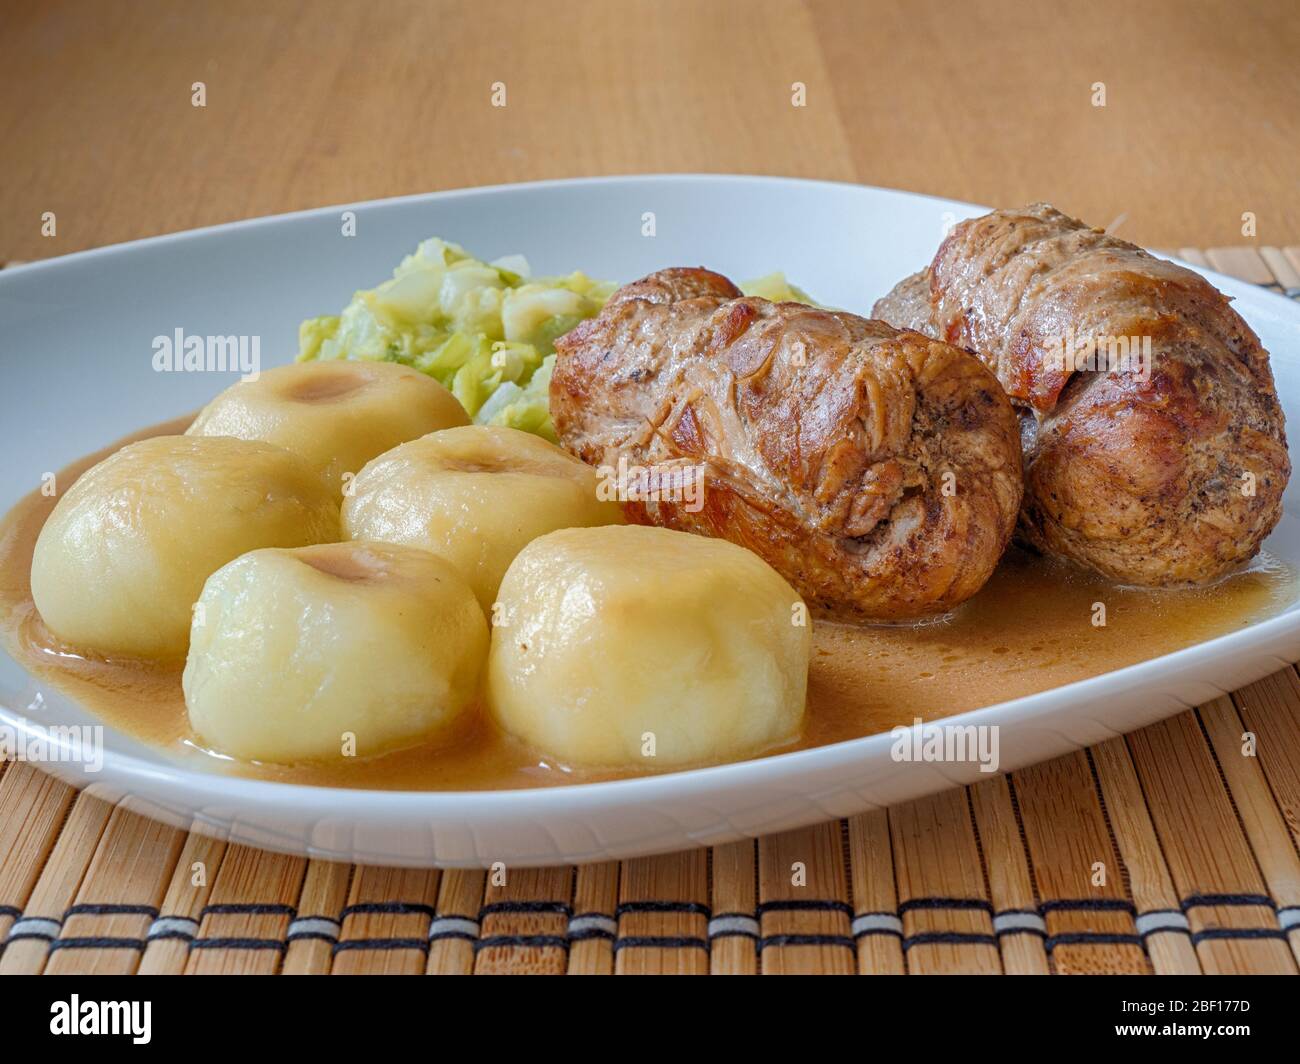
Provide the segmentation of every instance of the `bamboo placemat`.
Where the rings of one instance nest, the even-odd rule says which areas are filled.
[[[349,866],[260,851],[169,828],[69,788],[25,763],[0,765],[0,973],[618,973],[1297,973],[1300,969],[1300,673],[1289,667],[1257,683],[1138,732],[1011,774],[881,811],[761,839],[663,856],[583,866],[508,871],[503,886],[488,881],[487,873]],[[1181,257],[1300,298],[1300,248],[1178,249]],[[1253,735],[1256,756],[1242,756],[1245,734]]]

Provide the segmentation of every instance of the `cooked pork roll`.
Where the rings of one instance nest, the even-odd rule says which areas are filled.
[[[996,379],[979,360],[952,346],[846,313],[746,297],[726,278],[702,269],[668,269],[619,289],[601,313],[560,339],[549,399],[555,428],[564,446],[616,482],[630,520],[726,539],[747,547],[771,563],[821,615],[853,621],[913,618],[945,612],[978,591],[992,572],[1014,529],[1022,488],[1016,417]]]
[[[942,244],[929,268],[901,282],[874,310],[877,317],[974,351],[996,374],[1021,416],[1026,482],[1019,535],[1030,544],[1128,585],[1179,586],[1212,582],[1254,556],[1281,516],[1281,499],[1290,471],[1284,424],[1265,349],[1225,296],[1200,276],[1039,203],[1020,210],[1002,210],[959,224]]]

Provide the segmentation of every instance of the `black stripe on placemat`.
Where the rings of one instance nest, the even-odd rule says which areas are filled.
[[[274,903],[219,903],[205,906],[200,913],[200,919],[209,915],[270,915],[294,917],[297,911],[295,907],[291,905]]]
[[[1043,916],[1050,912],[1063,911],[1082,911],[1101,912],[1108,911],[1123,912],[1136,917],[1135,905],[1127,899],[1113,898],[1083,898],[1081,899],[1052,899],[1041,902],[1038,910]]]
[[[757,948],[760,953],[767,948],[792,946],[830,946],[847,948],[851,950],[855,949],[855,943],[852,936],[808,933],[794,933],[766,936],[760,938],[757,943]]]
[[[642,913],[687,914],[703,916],[707,918],[711,915],[711,907],[705,904],[686,901],[631,901],[618,904],[615,909],[614,916],[616,920],[624,915]]]
[[[1134,934],[1080,931],[1050,935],[1044,939],[1044,948],[1049,952],[1060,946],[1087,945],[1129,945],[1141,948],[1143,944],[1142,935]]]
[[[49,946],[51,952],[67,949],[130,949],[142,951],[146,948],[146,940],[138,939],[117,937],[76,937],[55,939]]]
[[[1262,906],[1276,911],[1276,902],[1268,895],[1244,893],[1199,893],[1186,896],[1180,903],[1181,910],[1185,913],[1192,908],[1205,907]]]
[[[985,899],[969,898],[950,898],[938,896],[926,896],[907,900],[899,904],[897,914],[900,918],[909,911],[975,910],[987,912],[991,916],[993,912],[993,905]]]
[[[483,949],[495,947],[524,948],[556,948],[568,950],[569,940],[566,936],[546,935],[497,935],[475,940],[474,947],[476,953]]]
[[[147,905],[117,904],[76,904],[65,910],[64,917],[65,921],[73,916],[106,915],[141,915],[156,919],[160,911],[155,907]]]
[[[782,912],[839,912],[852,919],[854,915],[852,907],[848,903],[830,899],[811,899],[809,900],[776,900],[760,903],[757,907],[755,916],[760,919],[767,913]]]
[[[422,938],[418,939],[408,938],[370,938],[364,939],[339,940],[334,944],[333,953],[360,950],[390,951],[403,950],[417,950],[423,953],[427,953],[429,949],[428,939]]]
[[[276,939],[230,937],[219,938],[195,939],[191,941],[191,949],[271,950],[283,951],[288,947],[284,941]]]
[[[685,949],[700,949],[707,953],[711,951],[708,940],[697,936],[625,936],[617,939],[613,945],[614,952],[632,948]]]
[[[569,903],[556,901],[501,901],[485,904],[480,908],[478,918],[480,923],[486,916],[504,914],[554,914],[570,916],[572,911]]]
[[[22,913],[21,909],[12,906],[4,905],[0,907],[0,917],[9,916],[16,920],[21,917]]]
[[[1289,941],[1287,933],[1281,929],[1259,928],[1244,928],[1240,929],[1216,927],[1204,929],[1200,931],[1191,933],[1191,940],[1194,946],[1202,941],[1219,940],[1252,940],[1256,939]]]
[[[368,902],[349,905],[342,910],[338,919],[340,923],[351,915],[374,914],[411,915],[426,915],[431,919],[436,915],[434,906],[422,903],[395,901],[391,902]]]
[[[991,933],[939,931],[937,932],[927,932],[904,936],[901,941],[904,952],[916,946],[946,944],[961,944],[997,946],[997,937]]]
[[[1145,937],[1136,933],[1083,931],[1048,934],[1043,939],[1044,950],[1049,953],[1058,947],[1079,946],[1127,945],[1142,949]],[[1054,912],[1109,912],[1122,913],[1135,920],[1137,916],[1136,907],[1130,900],[1121,898],[1047,899],[1039,903],[1039,912],[1044,916]]]

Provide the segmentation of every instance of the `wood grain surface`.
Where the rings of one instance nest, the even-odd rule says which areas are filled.
[[[1040,197],[1141,243],[1163,247],[1300,243],[1300,198],[1295,165],[1300,137],[1300,16],[1294,0],[1045,0],[913,0],[498,0],[120,0],[6,0],[0,7],[0,129],[5,178],[0,184],[0,261],[35,259],[129,239],[295,209],[461,186],[607,173],[694,171],[770,173],[867,182],[1002,206]],[[492,107],[492,85],[505,84],[506,107]],[[1242,213],[1255,214],[1256,236],[1242,235]],[[46,211],[56,214],[56,236],[40,233]],[[192,106],[194,83],[205,85],[206,107]],[[806,107],[792,105],[794,83],[805,85]],[[1105,84],[1105,106],[1094,106],[1095,84]]]

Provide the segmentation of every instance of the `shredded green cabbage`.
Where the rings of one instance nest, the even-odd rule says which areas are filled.
[[[555,339],[600,311],[616,287],[613,283],[593,280],[578,270],[568,276],[530,279],[528,261],[518,254],[488,263],[474,258],[457,244],[430,237],[402,261],[391,278],[372,289],[358,291],[340,314],[309,319],[300,324],[298,360],[355,359],[398,362],[426,373],[450,389],[476,423],[513,427],[556,441],[548,403]],[[776,301],[794,301],[816,305],[809,295],[788,282],[783,273],[774,273],[740,284],[743,292]]]
[[[433,238],[426,240],[396,268],[392,278],[371,289],[358,291],[341,314],[308,319],[300,325],[298,360],[359,359],[397,362],[424,371],[450,389],[476,423],[510,426],[555,440],[546,399],[555,339],[600,310],[614,290],[614,283],[595,281],[578,271],[564,277],[529,279],[528,261],[518,255],[485,264],[456,244]]]

